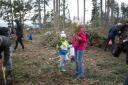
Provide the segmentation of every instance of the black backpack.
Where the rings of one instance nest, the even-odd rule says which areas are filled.
[[[9,28],[4,27],[0,27],[0,35],[7,36],[9,36]]]

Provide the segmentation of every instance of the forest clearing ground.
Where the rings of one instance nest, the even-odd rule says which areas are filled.
[[[114,58],[108,50],[108,52],[104,52],[103,49],[102,49],[95,47],[89,47],[85,52],[85,57],[84,59],[85,63],[86,77],[84,81],[81,81],[75,78],[77,77],[74,76],[73,69],[75,68],[75,64],[72,62],[70,62],[66,64],[67,72],[63,73],[60,73],[58,69],[58,61],[59,59],[56,53],[56,49],[54,48],[43,46],[42,47],[41,40],[43,36],[40,36],[43,34],[34,34],[33,37],[33,41],[29,41],[25,40],[24,42],[25,46],[25,50],[22,50],[20,44],[17,50],[13,53],[13,64],[14,70],[13,72],[14,76],[14,80],[18,82],[17,83],[16,85],[122,85],[122,83],[128,71],[127,65],[125,63],[125,57]]]

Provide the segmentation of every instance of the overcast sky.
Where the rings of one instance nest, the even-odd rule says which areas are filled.
[[[66,0],[66,4],[68,4],[68,9],[69,7],[71,19],[74,19],[72,18],[77,17],[77,0]],[[86,0],[86,13],[85,18],[86,22],[90,20],[91,19],[92,7],[92,0]],[[79,0],[79,7],[80,5],[79,9],[80,21],[83,22],[83,0]],[[49,10],[49,12],[52,8],[53,10],[53,0],[51,0],[49,3],[49,7],[46,8]],[[128,0],[115,0],[120,4],[122,2],[124,2],[128,4]],[[26,17],[29,18],[31,18],[29,17],[34,15],[34,12],[33,11],[29,13],[29,15],[28,13]],[[104,1],[106,0],[102,0]],[[43,14],[42,15],[43,17]]]
[[[77,16],[77,0],[67,0],[67,1],[69,5],[70,13],[73,20],[74,15],[76,18]],[[86,0],[86,16],[85,17],[86,21],[90,20],[91,19],[92,5],[92,0]],[[79,0],[79,5],[80,7],[79,12],[81,23],[83,20],[83,0]],[[120,4],[122,2],[124,2],[128,4],[128,0],[115,0]],[[104,1],[106,0],[102,0]]]

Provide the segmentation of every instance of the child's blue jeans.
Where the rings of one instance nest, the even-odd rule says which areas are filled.
[[[76,50],[75,48],[75,55],[76,69],[75,70],[77,75],[79,76],[77,77],[84,77],[84,63],[83,62],[84,50]]]
[[[60,55],[60,62],[59,66],[60,68],[64,68],[64,66],[66,55]]]

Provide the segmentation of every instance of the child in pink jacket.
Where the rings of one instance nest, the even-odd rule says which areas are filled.
[[[84,77],[84,64],[83,63],[84,51],[86,47],[87,40],[85,30],[86,29],[82,26],[78,26],[77,30],[79,31],[77,31],[73,34],[72,43],[74,47],[75,51],[75,59],[76,65],[75,74],[76,74],[78,78],[83,79]]]

